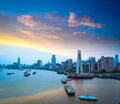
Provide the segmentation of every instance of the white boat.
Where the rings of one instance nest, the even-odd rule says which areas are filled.
[[[67,83],[67,80],[63,78],[61,80],[62,83]]]
[[[99,99],[95,96],[87,95],[82,95],[78,97],[80,98],[79,99],[83,100],[96,101]]]
[[[31,74],[30,73],[26,73],[26,74],[23,75],[25,76],[30,76]]]

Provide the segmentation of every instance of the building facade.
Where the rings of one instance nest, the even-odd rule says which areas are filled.
[[[20,57],[18,57],[17,62],[17,68],[20,69],[21,67],[21,61]]]
[[[54,67],[56,64],[56,56],[54,55],[52,55],[51,62]]]
[[[119,60],[119,56],[116,54],[114,58],[114,67],[118,67]]]
[[[109,72],[114,69],[114,58],[112,57],[106,57],[102,56],[98,61],[98,72],[100,72],[102,70],[107,70],[105,71]]]

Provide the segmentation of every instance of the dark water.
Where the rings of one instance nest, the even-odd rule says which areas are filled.
[[[14,70],[2,70],[4,71],[0,72],[0,99],[2,100],[4,99],[5,100],[8,98],[12,98],[13,100],[17,97],[26,96],[30,95],[30,96],[34,97],[34,95],[39,93],[39,95],[42,93],[51,91],[50,92],[40,96],[41,97],[38,96],[32,100],[29,100],[23,103],[21,103],[20,104],[90,104],[118,104],[120,101],[120,82],[119,80],[109,79],[100,79],[96,78],[89,80],[73,80],[68,82],[68,84],[72,85],[75,89],[76,91],[76,95],[73,97],[69,97],[66,93],[64,89],[64,85],[61,82],[61,78],[66,76],[62,75],[58,75],[56,72],[48,71],[37,70],[35,75],[31,74],[32,75],[24,78],[23,73],[25,71],[18,71],[20,70],[13,71],[17,74],[10,75],[6,75],[7,72],[10,72]],[[96,102],[86,101],[82,101],[78,99],[79,95],[83,95],[85,94],[94,95],[98,97],[98,101]],[[33,70],[31,70],[31,72],[32,74]],[[16,103],[18,104],[20,103],[19,102]]]

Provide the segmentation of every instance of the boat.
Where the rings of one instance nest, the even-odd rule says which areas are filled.
[[[58,74],[63,74],[63,71],[62,70],[58,70],[57,73]]]
[[[36,74],[35,70],[32,74]]]
[[[25,71],[24,74],[24,76],[30,76],[30,73],[27,71]]]
[[[30,76],[30,73],[26,73],[26,74],[23,75],[25,76]]]
[[[61,81],[63,83],[67,83],[67,80],[64,78],[62,78]]]
[[[75,89],[69,85],[66,85],[64,86],[66,91],[68,95],[70,95],[74,96],[75,94]]]
[[[95,96],[87,95],[82,95],[78,97],[80,98],[79,99],[83,100],[96,101],[99,99]]]
[[[73,79],[69,78],[66,78],[67,81],[71,81]]]
[[[8,75],[16,74],[13,72],[9,72],[9,73],[6,74]]]
[[[93,79],[95,77],[91,74],[71,74],[67,76],[69,77],[67,78],[76,79]]]
[[[27,70],[23,73],[26,74],[28,73],[28,70]]]

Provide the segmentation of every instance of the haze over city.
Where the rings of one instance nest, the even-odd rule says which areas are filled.
[[[55,54],[58,62],[64,61],[65,59],[70,58],[74,59],[76,62],[76,53],[79,48],[82,52],[82,58],[87,59],[91,56],[98,58],[102,56],[110,56],[114,57],[115,54],[120,54],[120,14],[119,12],[120,8],[119,3],[120,5],[120,0],[103,0],[105,1],[97,0],[76,0],[78,1],[72,0],[55,0],[52,3],[51,0],[32,0],[28,1],[22,0],[18,1],[12,0],[1,0],[0,3],[0,64],[8,64],[14,62],[20,56],[22,60],[22,63],[29,64],[36,62],[39,59],[43,60],[43,63],[47,63],[51,58],[51,54]]]

